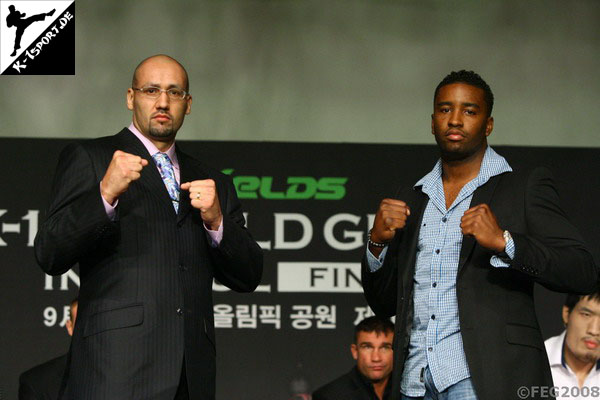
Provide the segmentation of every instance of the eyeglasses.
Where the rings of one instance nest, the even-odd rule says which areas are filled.
[[[183,100],[189,93],[181,89],[176,88],[164,89],[157,87],[151,86],[147,86],[149,87],[137,88],[132,87],[133,90],[137,90],[141,92],[146,97],[155,99],[159,97],[163,92],[166,92],[168,96],[171,100]]]

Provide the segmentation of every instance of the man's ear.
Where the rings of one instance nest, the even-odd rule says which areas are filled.
[[[127,90],[126,99],[127,108],[130,110],[133,110],[134,100],[134,91],[132,88],[128,88]]]
[[[72,336],[73,335],[74,325],[71,319],[70,319],[66,321],[66,325],[65,325],[68,332],[69,336]]]
[[[354,359],[357,360],[358,356],[358,350],[357,345],[353,343],[350,347],[351,352]]]
[[[562,317],[564,326],[566,327],[568,323],[569,316],[570,314],[569,309],[567,306],[563,306],[562,311]]]
[[[494,124],[494,120],[492,116],[488,117],[486,124],[486,132],[485,130],[486,137],[490,135],[492,133]]]
[[[187,99],[186,101],[187,101],[186,111],[186,115],[191,113],[192,98],[190,94]]]

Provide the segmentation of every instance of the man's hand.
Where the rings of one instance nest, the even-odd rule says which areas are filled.
[[[218,230],[219,227],[222,221],[222,214],[217,191],[215,181],[210,179],[182,183],[181,188],[183,190],[188,190],[192,206],[200,211],[202,219],[207,227],[211,230]]]
[[[410,210],[406,203],[402,201],[394,199],[383,199],[381,202],[376,214],[373,227],[371,231],[371,241],[378,243],[388,243],[394,238],[397,229],[402,229],[406,224],[406,220],[410,214]],[[376,256],[378,256],[382,249],[371,246],[370,247],[371,252]]]
[[[461,228],[463,235],[474,237],[480,246],[497,252],[501,252],[505,250],[505,242],[503,236],[503,231],[500,227],[495,216],[487,204],[481,204],[467,210],[461,219]]]
[[[148,164],[148,161],[138,156],[118,150],[113,155],[113,157],[101,182],[100,187],[102,196],[109,204],[113,205],[120,195],[126,191],[131,183],[140,178],[142,169]]]

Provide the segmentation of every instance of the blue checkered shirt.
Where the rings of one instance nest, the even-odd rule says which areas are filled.
[[[492,177],[512,170],[507,161],[488,146],[485,153],[478,176],[464,186],[451,206],[446,209],[442,177],[442,165],[439,159],[433,170],[416,183],[429,198],[423,217],[419,234],[414,279],[414,314],[408,354],[405,362],[400,391],[406,396],[421,397],[426,393],[422,375],[425,367],[429,366],[436,388],[441,392],[457,382],[470,377],[460,332],[458,308],[456,292],[456,282],[460,252],[463,237],[460,226],[462,216],[469,208],[475,190],[484,184]],[[382,264],[387,250],[387,246],[377,259],[367,249],[370,271],[376,271]],[[495,267],[508,267],[507,263],[497,256],[491,256],[490,264]],[[515,250],[514,243],[511,239],[507,244],[505,251],[512,260]]]

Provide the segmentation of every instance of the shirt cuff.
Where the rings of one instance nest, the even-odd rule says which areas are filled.
[[[492,266],[499,268],[506,268],[510,266],[509,263],[514,259],[515,253],[515,245],[513,240],[511,236],[507,242],[503,254],[497,255],[492,256],[490,262]]]
[[[220,225],[216,231],[212,230],[211,230],[204,224],[203,224],[206,231],[211,240],[210,246],[214,248],[218,247],[223,237],[223,221],[221,221]]]
[[[114,205],[109,204],[101,195],[105,211],[108,217],[111,221],[115,221],[116,217],[116,207],[118,204],[118,199],[116,200]]]
[[[367,244],[366,255],[369,269],[371,272],[375,272],[379,269],[380,269],[383,264],[388,248],[388,246],[385,246],[380,254],[378,258],[373,255],[369,249]]]

